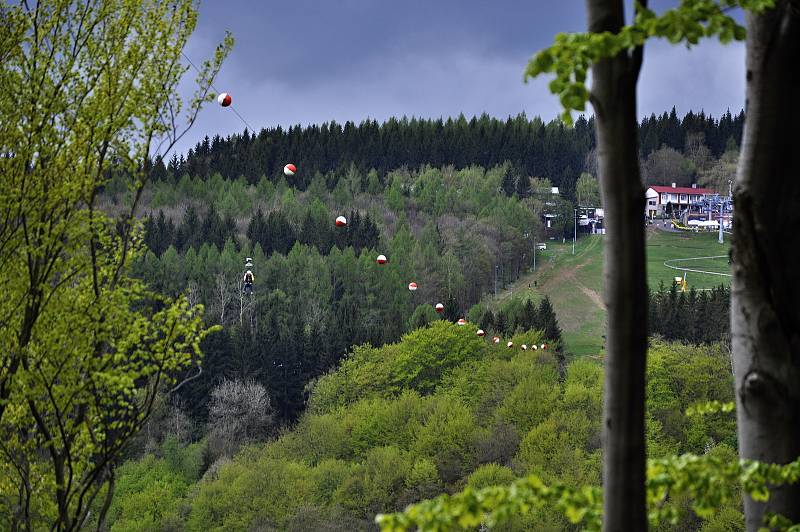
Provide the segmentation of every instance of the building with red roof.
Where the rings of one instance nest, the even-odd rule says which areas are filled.
[[[706,197],[716,195],[716,191],[705,188],[698,188],[695,183],[690,187],[677,187],[675,183],[670,186],[652,185],[646,189],[646,198],[645,215],[650,218],[660,216],[666,212],[680,212],[692,205],[698,203]]]

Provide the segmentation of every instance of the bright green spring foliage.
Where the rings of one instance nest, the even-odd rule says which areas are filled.
[[[725,413],[733,412],[735,408],[735,402],[730,402],[710,401],[696,404],[689,407],[686,411],[686,416],[698,416],[720,412]]]
[[[445,495],[413,505],[401,513],[377,516],[376,521],[384,532],[400,532],[417,527],[421,530],[438,531],[473,529],[482,524],[492,527],[513,517],[526,514],[533,508],[549,505],[563,511],[572,524],[582,524],[592,530],[599,530],[601,526],[602,505],[601,490],[595,487],[585,487],[578,489],[571,489],[558,484],[547,486],[537,477],[533,475],[516,481],[507,486],[491,486],[477,490],[469,488],[453,496]]]
[[[659,14],[637,3],[633,24],[624,26],[619,33],[558,33],[552,46],[539,52],[530,60],[524,74],[526,80],[544,73],[554,73],[556,77],[548,84],[552,93],[558,95],[564,110],[561,118],[568,123],[572,123],[571,110],[584,111],[586,102],[590,99],[590,93],[585,84],[589,68],[600,60],[617,56],[621,52],[641,47],[649,38],[664,38],[675,44],[683,42],[688,47],[695,45],[703,38],[718,37],[722,43],[745,39],[745,29],[726,13],[728,9],[738,7],[754,12],[761,12],[775,6],[775,0],[682,0],[679,6]]]
[[[599,487],[589,486],[570,488],[557,484],[546,486],[537,476],[529,476],[505,486],[492,486],[477,490],[469,488],[455,495],[445,495],[410,506],[404,512],[378,515],[376,521],[384,532],[397,532],[413,529],[435,532],[473,528],[483,524],[491,527],[507,521],[514,516],[524,515],[535,508],[548,505],[562,511],[572,524],[579,525],[586,530],[600,530],[602,525],[602,493]],[[768,486],[799,482],[800,478],[800,460],[784,465],[764,464],[749,460],[735,461],[725,453],[713,451],[701,456],[690,454],[649,460],[647,471],[647,494],[651,526],[665,522],[676,524],[678,520],[678,509],[666,503],[671,498],[687,494],[691,499],[691,507],[699,517],[710,517],[723,505],[737,496],[736,486],[740,487],[756,500],[765,501],[769,498]],[[770,516],[768,525],[784,530],[794,530],[781,516]]]
[[[126,443],[147,419],[157,393],[175,386],[176,377],[196,373],[200,355],[199,343],[208,331],[202,323],[202,307],[191,308],[184,298],[173,300],[156,295],[129,274],[129,266],[142,251],[141,233],[133,214],[144,184],[148,158],[175,143],[183,105],[175,90],[184,73],[180,54],[196,24],[197,10],[193,0],[46,0],[0,5],[0,247],[0,487],[0,529],[80,529],[91,504],[113,484],[114,467]],[[112,219],[97,203],[98,193],[113,174],[127,176],[132,209]],[[186,108],[189,125],[203,102],[210,100],[209,85],[233,42],[227,37],[211,60],[203,64],[198,90]]]

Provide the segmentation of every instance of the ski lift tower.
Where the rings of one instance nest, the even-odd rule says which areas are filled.
[[[724,196],[717,194],[703,197],[698,203],[702,212],[707,212],[709,221],[713,220],[713,215],[717,213],[719,224],[719,235],[718,240],[721,245],[723,242],[723,233],[725,216],[728,215],[732,221],[733,203],[731,196]]]

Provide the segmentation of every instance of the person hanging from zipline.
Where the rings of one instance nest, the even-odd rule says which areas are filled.
[[[244,275],[243,282],[244,283],[243,290],[246,294],[252,295],[253,291],[254,276],[251,270],[247,270]]]

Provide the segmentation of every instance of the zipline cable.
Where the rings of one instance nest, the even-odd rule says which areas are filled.
[[[235,108],[231,103],[230,108],[235,114],[250,131],[251,133],[255,133],[255,131]],[[200,70],[182,50],[181,52],[182,56],[186,59],[189,64],[193,67],[198,74],[202,75],[202,72]],[[220,91],[212,84],[214,83],[209,83],[210,87],[215,90],[218,94]]]

